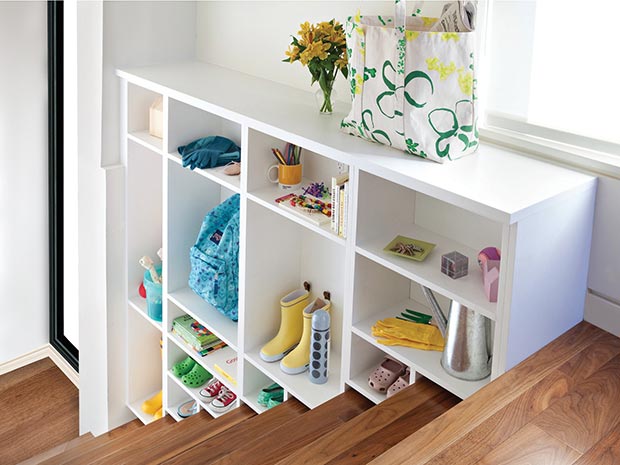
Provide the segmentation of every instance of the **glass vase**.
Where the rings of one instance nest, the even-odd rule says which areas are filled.
[[[324,88],[320,86],[315,92],[315,98],[317,105],[319,109],[319,113],[323,115],[332,115],[336,97],[336,92],[333,88],[333,82],[327,84]]]

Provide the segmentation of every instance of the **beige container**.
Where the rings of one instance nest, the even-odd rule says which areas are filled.
[[[163,97],[158,97],[151,105],[149,109],[149,134],[155,137],[163,138]]]

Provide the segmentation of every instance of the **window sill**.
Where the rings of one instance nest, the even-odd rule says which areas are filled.
[[[503,146],[543,160],[565,165],[594,174],[604,175],[620,180],[620,157],[614,155],[587,149],[505,129],[494,127],[480,128],[480,136],[483,141]]]

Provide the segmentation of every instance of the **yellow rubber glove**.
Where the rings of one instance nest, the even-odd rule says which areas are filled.
[[[378,338],[378,342],[385,345],[399,345],[418,349],[442,351],[445,344],[444,340],[439,330],[434,326],[406,321],[395,318],[387,318],[379,321],[372,327],[372,335]]]

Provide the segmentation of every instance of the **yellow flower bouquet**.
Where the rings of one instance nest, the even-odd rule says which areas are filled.
[[[299,60],[303,66],[307,66],[312,76],[311,85],[318,81],[322,94],[322,104],[320,108],[320,113],[329,114],[333,113],[332,98],[332,87],[339,70],[346,79],[347,75],[347,62],[346,41],[343,26],[333,19],[327,22],[322,22],[312,25],[307,22],[301,24],[298,33],[298,37],[292,36],[292,41],[286,53],[287,58],[282,61],[292,63]]]

